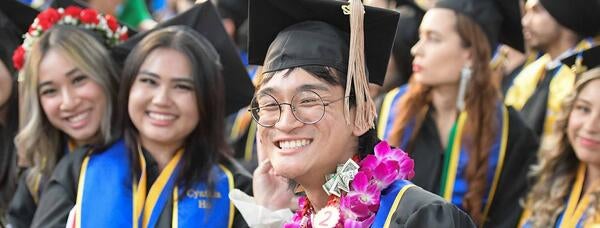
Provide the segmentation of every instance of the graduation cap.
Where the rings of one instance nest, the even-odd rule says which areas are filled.
[[[580,52],[579,52],[564,59],[560,61],[566,65],[570,67],[573,72],[577,75],[579,75],[584,72],[594,68],[600,66],[600,46],[596,46]]]
[[[4,0],[0,2],[0,12],[4,13],[10,20],[19,30],[22,34],[26,33],[29,27],[39,13],[39,11],[29,6],[15,0]]]
[[[122,64],[127,56],[140,41],[150,33],[158,29],[170,26],[181,25],[188,26],[198,32],[209,41],[218,52],[223,69],[222,74],[224,78],[225,94],[226,105],[225,106],[226,115],[233,113],[239,110],[250,103],[254,92],[254,87],[248,76],[237,50],[234,44],[228,36],[223,26],[220,18],[215,7],[209,0],[193,7],[179,15],[168,20],[158,24],[154,29],[135,35],[123,43],[114,47],[111,52],[116,61]]]
[[[12,74],[16,72],[13,66],[12,61],[12,56],[13,52],[23,41],[23,34],[27,32],[30,24],[32,23],[39,12],[37,10],[30,7],[15,0],[5,0],[0,2],[0,59]]]
[[[479,25],[486,35],[493,51],[498,43],[502,43],[522,52],[525,52],[523,33],[522,35],[521,12],[519,4],[519,0],[441,0],[436,3],[435,8],[446,8],[467,16],[474,20]],[[557,0],[560,1],[569,2],[565,0]]]
[[[584,37],[588,37],[597,35],[600,29],[600,1],[596,0],[539,0],[539,2],[558,23]]]
[[[236,27],[238,27],[245,21],[248,16],[248,0],[216,0],[216,3],[215,3],[222,18],[232,18],[235,23]]]
[[[354,87],[356,102],[356,118],[354,122],[356,126],[363,127],[367,125],[371,126],[375,115],[374,106],[368,92],[368,82],[375,83],[381,85],[385,75],[399,16],[399,12],[373,7],[363,6],[360,0],[351,0],[350,2],[330,0],[249,0],[249,64],[263,65],[264,73],[296,67],[315,65],[332,67],[348,75],[346,88]],[[346,117],[348,117],[349,104],[346,99]],[[350,89],[346,89],[346,96],[349,96]]]

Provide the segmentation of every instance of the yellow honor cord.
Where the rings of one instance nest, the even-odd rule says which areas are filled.
[[[586,165],[584,163],[580,163],[577,171],[576,178],[569,197],[567,207],[563,214],[561,223],[559,227],[576,227],[579,222],[583,216],[585,212],[589,207],[590,195],[589,193],[584,194],[583,197],[581,195],[584,190],[583,188],[585,180],[586,169]]]

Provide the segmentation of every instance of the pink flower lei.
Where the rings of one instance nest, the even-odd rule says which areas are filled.
[[[404,179],[411,179],[414,175],[414,161],[403,151],[399,149],[392,149],[386,141],[382,141],[374,147],[374,155],[367,155],[363,160],[359,162],[360,167],[350,184],[350,191],[341,194],[339,198],[334,195],[330,195],[326,208],[331,207],[335,208],[339,213],[339,219],[334,227],[369,227],[373,224],[375,217],[380,205],[381,192],[397,180]],[[293,216],[291,220],[283,226],[286,228],[313,227],[311,220],[313,210],[308,199],[304,196],[299,199],[299,208]]]
[[[57,24],[62,25],[73,25],[100,33],[108,46],[113,46],[120,43],[128,38],[127,30],[127,26],[120,26],[117,20],[114,16],[107,14],[102,14],[93,9],[88,8],[84,9],[74,6],[70,6],[64,9],[62,8],[49,8],[43,11],[38,15],[30,26],[28,31],[24,36],[24,42],[14,51],[12,59],[15,69],[21,70],[25,62],[26,57],[26,53],[30,51],[33,45],[43,34],[46,31]]]

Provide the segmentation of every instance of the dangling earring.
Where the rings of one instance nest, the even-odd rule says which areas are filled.
[[[461,73],[459,88],[458,97],[457,96],[456,106],[459,111],[464,111],[465,105],[465,97],[466,89],[470,80],[472,73],[472,69],[468,66],[466,65],[462,68]]]

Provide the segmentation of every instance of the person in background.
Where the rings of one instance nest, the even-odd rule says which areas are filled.
[[[13,65],[12,56],[13,52],[22,41],[22,35],[27,29],[37,14],[37,11],[27,6],[14,1],[4,1],[0,3],[0,226],[6,225],[6,211],[11,200],[17,185],[18,176],[21,170],[17,164],[17,153],[14,143],[14,138],[18,130],[18,95],[17,72]]]
[[[526,42],[532,49],[546,53],[535,61],[525,67],[515,78],[505,97],[505,104],[513,107],[519,111],[524,120],[540,139],[542,146],[547,135],[554,131],[556,118],[561,109],[561,102],[570,91],[574,84],[575,77],[568,67],[559,61],[575,52],[587,49],[597,44],[594,38],[600,30],[600,2],[596,1],[577,0],[572,1],[538,0],[528,0],[525,5],[525,13],[522,19],[523,31]]]
[[[600,101],[597,94],[600,89],[600,47],[596,47],[577,53],[570,57],[563,60],[564,65],[573,66],[578,77],[573,91],[567,95],[563,101],[562,112],[556,121],[556,130],[552,136],[550,147],[542,147],[539,153],[539,163],[532,167],[532,172],[535,182],[526,199],[525,210],[519,227],[594,227],[600,224]]]
[[[425,14],[419,29],[419,42],[410,50],[414,57],[412,78],[408,85],[397,88],[386,94],[379,117],[379,137],[389,140],[390,144],[404,149],[415,161],[415,177],[413,181],[416,185],[435,193],[469,213],[479,227],[513,227],[517,225],[521,209],[518,201],[526,192],[527,167],[534,162],[537,145],[536,137],[526,126],[515,111],[504,106],[498,89],[492,79],[490,65],[493,48],[500,42],[523,50],[523,39],[518,32],[520,28],[518,0],[441,0]]]

